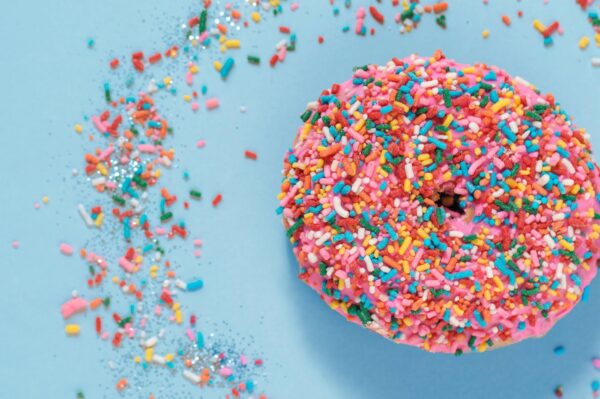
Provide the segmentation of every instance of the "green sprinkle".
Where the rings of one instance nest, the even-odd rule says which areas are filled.
[[[364,148],[362,151],[362,153],[364,156],[368,156],[370,153],[372,148],[372,144],[370,143],[368,143]]]
[[[207,11],[205,8],[201,13],[199,19],[199,33],[202,34],[205,30],[206,32],[207,15]]]
[[[297,229],[303,225],[303,220],[304,219],[300,218],[287,230],[287,237],[290,238],[291,238],[294,233]]]
[[[260,58],[258,56],[248,55],[247,59],[250,64],[256,65],[260,64]]]
[[[196,199],[200,199],[202,195],[200,191],[194,190],[190,190],[190,192],[189,193],[192,198]]]
[[[113,201],[120,205],[120,206],[124,206],[126,201],[121,197],[117,195],[113,195],[112,197]]]
[[[306,110],[300,117],[303,122],[306,122],[310,117],[312,113],[312,111],[310,110]]]
[[[319,265],[319,271],[321,276],[325,276],[327,272],[327,266],[324,262],[320,262]]]
[[[173,215],[172,212],[169,211],[161,215],[160,218],[161,222],[163,222],[167,221],[172,218]]]
[[[444,103],[447,108],[449,108],[452,106],[451,97],[449,92],[447,89],[443,89],[443,95]]]

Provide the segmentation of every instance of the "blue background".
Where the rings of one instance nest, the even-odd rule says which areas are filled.
[[[318,296],[296,279],[297,268],[275,210],[283,155],[291,143],[306,102],[315,99],[323,88],[349,78],[353,65],[380,63],[415,52],[427,55],[440,47],[449,57],[468,63],[479,61],[494,64],[536,83],[543,92],[551,91],[580,126],[588,128],[595,150],[600,152],[600,70],[590,67],[590,57],[600,55],[593,43],[585,53],[576,48],[578,38],[593,31],[574,1],[529,2],[497,1],[486,7],[479,1],[451,1],[447,31],[437,27],[430,16],[411,34],[399,35],[385,1],[387,24],[373,38],[341,33],[341,26],[354,23],[354,8],[335,18],[327,1],[304,1],[295,14],[286,9],[284,15],[242,32],[238,63],[227,82],[222,82],[209,64],[213,57],[204,55],[196,82],[208,84],[209,93],[220,97],[222,106],[217,111],[192,113],[180,97],[185,91],[181,71],[173,74],[181,90],[177,96],[161,95],[161,109],[177,130],[170,143],[177,149],[177,166],[165,178],[167,188],[184,193],[189,186],[180,176],[185,169],[202,189],[206,199],[186,214],[187,224],[204,242],[202,258],[193,258],[191,242],[181,245],[171,257],[185,279],[200,275],[207,284],[201,293],[182,297],[185,308],[195,312],[218,334],[224,335],[262,355],[266,362],[265,375],[257,380],[270,398],[456,398],[552,398],[555,385],[563,384],[566,398],[591,398],[590,382],[600,376],[589,360],[600,353],[600,281],[592,283],[589,302],[580,304],[545,337],[487,353],[459,357],[431,354],[393,343],[343,320],[319,300]],[[73,178],[70,170],[82,167],[82,153],[90,147],[85,135],[75,135],[72,126],[103,107],[102,82],[127,78],[110,72],[106,64],[114,56],[125,56],[136,50],[163,50],[197,1],[59,1],[5,1],[0,8],[0,152],[1,220],[0,239],[0,269],[2,280],[0,307],[0,398],[69,398],[81,387],[88,398],[115,397],[115,376],[105,366],[113,351],[92,334],[90,315],[83,317],[83,334],[75,340],[65,337],[58,307],[74,289],[84,288],[86,272],[80,259],[61,256],[56,248],[63,240],[78,247],[93,243],[96,231],[87,230],[74,210],[79,201],[90,205],[97,198],[81,177]],[[298,35],[298,51],[272,70],[265,63],[280,35],[275,30],[278,25],[289,25]],[[198,397],[198,390],[182,380],[150,372],[147,377],[155,392],[172,392],[158,397]],[[530,24],[534,17],[546,23],[558,18],[567,32],[546,49]],[[259,67],[248,66],[244,59],[247,53],[260,53],[264,63]],[[219,191],[225,197],[219,209],[212,209],[208,200]],[[260,157],[256,163],[242,157],[245,149],[255,150]],[[51,202],[36,211],[32,205],[46,194]],[[509,29],[499,19],[506,12],[514,23]],[[560,357],[552,353],[556,345],[564,345],[566,353]],[[221,392],[204,390],[201,397],[221,397]],[[195,141],[206,138],[208,147],[198,151]],[[492,31],[488,41],[480,37],[484,27]],[[14,238],[22,242],[19,250],[10,248]],[[88,37],[96,40],[93,50],[86,47]],[[317,35],[325,36],[325,44],[317,45]],[[525,11],[522,20],[516,17],[517,8]],[[249,107],[246,115],[238,112],[241,105]]]

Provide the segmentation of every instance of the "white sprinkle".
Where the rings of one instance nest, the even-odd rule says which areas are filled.
[[[102,185],[106,183],[106,178],[104,177],[98,177],[96,178],[91,180],[91,184],[94,186]]]
[[[348,110],[348,114],[351,115],[355,113],[360,105],[360,103],[359,101],[355,101]]]
[[[183,281],[179,279],[178,278],[175,282],[175,286],[183,291],[186,291],[187,289],[187,284]]]
[[[500,189],[492,193],[492,196],[495,198],[497,198],[503,195],[504,193],[504,189],[500,188]]]
[[[480,128],[478,124],[472,121],[472,122],[469,123],[468,126],[471,131],[475,133],[479,132]]]
[[[333,199],[333,205],[334,209],[339,216],[343,218],[348,218],[349,216],[349,212],[345,209],[342,206],[341,202],[341,198],[337,196],[336,195]]]
[[[552,217],[553,221],[565,220],[565,214],[563,213],[554,213]]]
[[[600,67],[600,57],[594,57],[591,59],[591,63],[593,67]]]
[[[318,259],[316,255],[313,253],[308,253],[307,257],[308,257],[309,262],[313,264],[317,263]]]
[[[82,205],[84,204],[79,204],[77,207],[80,215],[88,227],[92,227],[94,223],[93,222],[93,221],[85,209],[86,208]]]
[[[550,180],[550,176],[548,174],[544,174],[537,180],[537,184],[541,186],[543,186],[547,184]]]
[[[152,362],[158,364],[163,365],[166,363],[166,359],[162,356],[155,354],[152,358]]]
[[[145,341],[143,344],[146,348],[148,348],[152,347],[156,345],[158,341],[158,338],[154,336]]]
[[[362,182],[360,178],[357,178],[354,182],[351,188],[351,191],[355,193],[358,193],[361,186]]]
[[[449,230],[449,236],[452,237],[457,237],[459,238],[464,236],[464,233],[460,231],[455,230],[451,230],[450,232]]]
[[[201,383],[200,382],[200,377],[189,370],[184,370],[183,373],[184,378],[195,384]]]
[[[567,169],[570,174],[574,174],[575,173],[575,169],[570,160],[566,158],[562,158],[561,162]]]
[[[421,87],[425,88],[429,88],[432,87],[437,86],[439,82],[438,81],[437,79],[433,79],[433,80],[424,81],[421,85]]]
[[[414,177],[414,172],[412,166],[412,164],[407,160],[405,167],[405,169],[406,177],[409,179],[413,179]]]
[[[365,256],[364,260],[368,271],[371,272],[374,270],[374,267],[371,259],[370,256]]]
[[[545,235],[544,236],[544,240],[545,240],[547,244],[551,249],[555,247],[556,245],[555,241],[547,234]]]
[[[332,235],[328,232],[327,232],[321,236],[316,242],[316,245],[320,246],[328,240],[331,236]]]

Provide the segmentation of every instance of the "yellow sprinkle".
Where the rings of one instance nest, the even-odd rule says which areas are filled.
[[[230,39],[225,41],[225,47],[228,49],[236,49],[240,48],[240,40],[236,39]]]
[[[102,225],[104,216],[104,213],[100,213],[97,217],[95,221],[95,225],[98,227]]]
[[[409,247],[412,241],[412,238],[409,236],[405,238],[398,251],[400,255],[403,255]]]
[[[448,114],[443,123],[443,126],[448,127],[452,122],[454,118],[452,114]]]
[[[255,11],[251,14],[251,18],[255,23],[259,23],[261,19],[261,17],[259,13]]]
[[[576,295],[571,292],[569,292],[566,294],[566,298],[573,302],[577,301],[577,295]]]
[[[49,202],[49,198],[46,196],[45,195],[42,199],[42,201],[45,205],[46,204]]]
[[[183,97],[184,101],[189,102],[191,101],[191,96],[189,95],[184,95]]]
[[[166,354],[164,358],[165,358],[166,361],[172,361],[174,359],[174,355],[173,353],[169,353],[167,354]]]
[[[222,66],[221,62],[217,61],[214,61],[213,64],[214,67],[217,72],[221,72],[220,71],[222,67]]]
[[[564,248],[569,251],[574,251],[574,245],[563,239],[562,238],[559,242],[563,248]]]
[[[151,347],[150,347],[146,349],[144,358],[147,363],[148,361],[148,363],[152,361],[152,358],[154,354],[154,349]]]
[[[365,124],[365,120],[361,118],[355,123],[355,124],[353,128],[358,132],[362,129]]]
[[[536,19],[533,22],[533,26],[539,33],[543,33],[543,32],[546,28],[542,22]]]
[[[582,50],[587,48],[590,42],[590,41],[589,37],[585,36],[584,36],[579,40],[578,45],[581,50],[582,48]]]
[[[490,33],[488,29],[485,29],[484,31],[483,29],[482,36],[485,40],[486,39],[489,37]]]
[[[510,100],[506,98],[502,98],[494,104],[492,105],[491,109],[494,113],[498,113],[501,109],[510,104]]]
[[[494,276],[493,280],[497,287],[496,292],[501,292],[504,290],[504,286],[502,282],[498,276]]]
[[[83,130],[82,126],[80,124],[76,124],[74,127],[76,133],[81,133]]]
[[[141,358],[140,356],[136,356],[135,358],[134,356],[134,361],[135,363],[139,363],[141,362]]]
[[[76,324],[69,324],[65,326],[65,331],[67,335],[71,336],[75,336],[79,334],[80,332],[80,326]]]

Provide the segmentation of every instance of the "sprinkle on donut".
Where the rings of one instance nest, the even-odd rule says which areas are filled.
[[[278,212],[282,214],[292,247],[301,267],[299,277],[314,289],[333,308],[350,320],[397,342],[416,346],[432,352],[460,353],[480,351],[545,334],[554,323],[573,308],[596,273],[600,244],[600,173],[592,158],[587,132],[576,127],[551,94],[542,95],[527,81],[486,64],[464,65],[447,59],[438,51],[430,59],[413,56],[401,60],[395,58],[384,66],[368,65],[356,68],[351,80],[323,91],[301,116],[303,124],[285,160]]]

